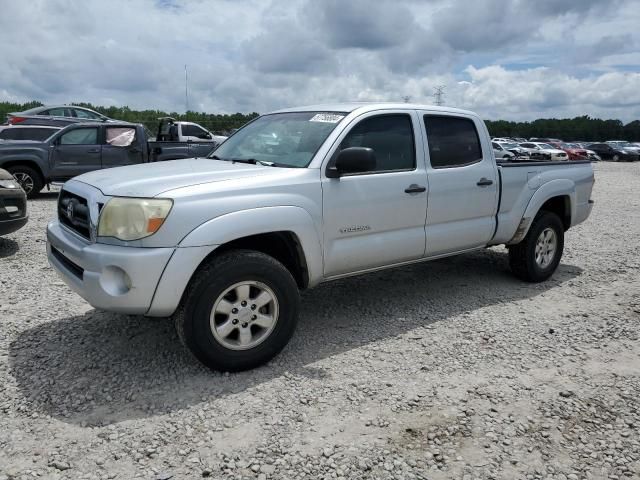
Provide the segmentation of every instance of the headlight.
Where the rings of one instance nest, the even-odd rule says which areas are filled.
[[[171,210],[173,202],[169,199],[154,199],[117,197],[110,199],[101,211],[98,229],[98,236],[107,237],[113,237],[125,241],[139,240],[154,234],[159,230]]]
[[[20,188],[19,184],[14,180],[8,179],[3,179],[5,180],[0,180],[0,188],[12,189],[16,189]]]

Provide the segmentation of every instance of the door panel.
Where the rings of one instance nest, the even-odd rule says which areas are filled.
[[[482,136],[477,134],[484,131],[474,118],[454,117],[439,115],[424,115],[428,158],[429,193],[426,226],[426,256],[435,256],[485,246],[492,236],[495,228],[495,216],[497,207],[499,182],[490,143],[481,141]]]
[[[357,132],[358,125],[368,120],[374,123],[376,118],[397,114],[391,111],[385,115],[375,112],[362,116],[349,126],[339,140],[337,149],[358,146],[373,148],[378,166],[386,171],[360,174],[335,178],[326,178],[323,173],[324,271],[326,278],[422,258],[425,250],[425,233],[424,228],[427,203],[427,179],[423,159],[423,147],[420,135],[410,135],[415,130],[418,116],[404,112],[405,118],[404,130],[400,129],[385,136],[391,129],[377,131]],[[408,160],[414,168],[393,171],[394,165],[406,165]],[[424,191],[409,193],[404,191],[414,185],[424,187]]]
[[[61,136],[51,148],[51,162],[52,168],[51,177],[55,180],[66,180],[78,175],[101,168],[101,146],[98,139],[98,127],[89,127],[70,130]]]

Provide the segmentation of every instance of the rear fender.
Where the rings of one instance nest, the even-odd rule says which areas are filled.
[[[545,203],[552,198],[562,196],[569,196],[570,204],[571,218],[575,218],[576,210],[576,194],[575,183],[569,179],[555,179],[546,183],[537,190],[529,201],[519,225],[513,238],[506,244],[511,245],[516,244],[524,239],[535,217]]]

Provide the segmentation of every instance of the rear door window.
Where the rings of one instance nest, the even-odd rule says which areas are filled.
[[[125,127],[108,127],[106,130],[106,143],[112,146],[123,147],[130,146],[134,142],[136,129],[135,128]]]
[[[98,129],[94,127],[95,128],[81,128],[72,130],[62,135],[60,139],[60,145],[93,145],[98,144]]]
[[[94,113],[79,109],[72,109],[73,112],[77,118],[80,118],[93,120],[101,118],[99,116],[94,114]]]
[[[447,116],[425,115],[424,122],[427,135],[431,165],[434,168],[450,168],[470,165],[482,161],[482,151],[478,134],[474,123],[471,119],[459,117]]]

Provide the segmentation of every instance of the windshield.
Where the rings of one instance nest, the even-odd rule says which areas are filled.
[[[537,144],[542,148],[544,149],[548,149],[557,150],[557,148],[550,145],[551,144],[542,143]]]
[[[519,146],[518,144],[514,143],[500,143],[501,146],[506,149],[518,148]]]
[[[209,157],[216,157],[223,160],[247,160],[252,159],[258,162],[272,163],[278,166],[291,167],[307,167],[318,149],[337,125],[347,114],[342,112],[294,112],[266,115],[258,118],[238,131],[219,146]]]

